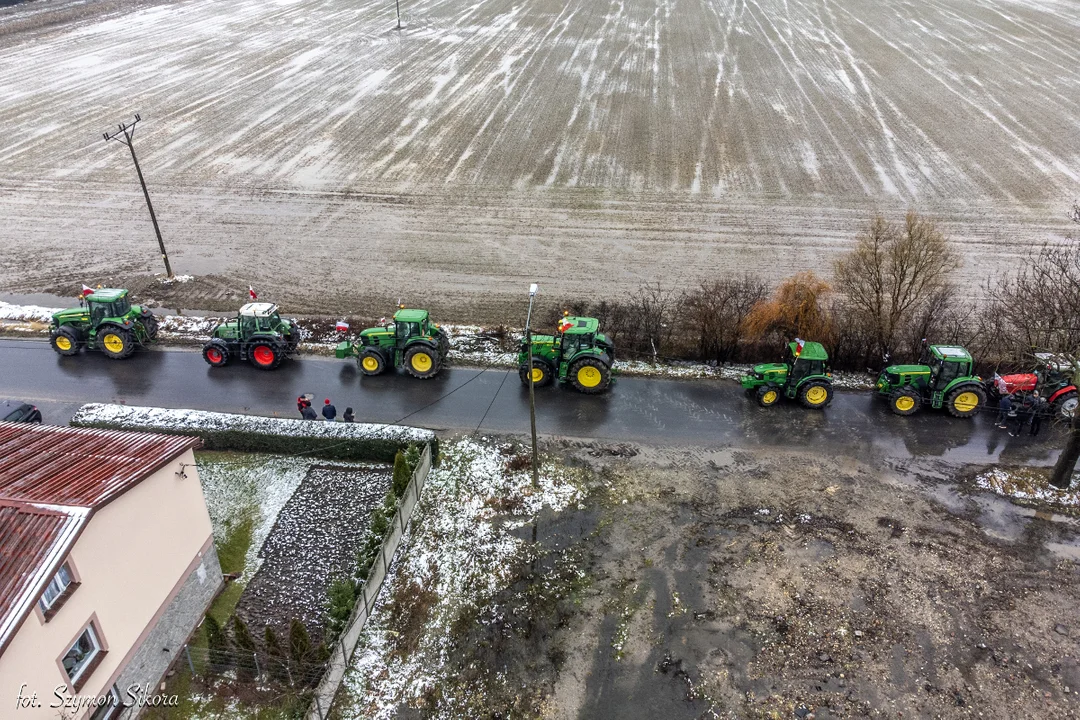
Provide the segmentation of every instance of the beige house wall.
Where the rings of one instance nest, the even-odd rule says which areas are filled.
[[[95,513],[69,555],[81,584],[47,623],[36,610],[27,617],[0,659],[0,704],[3,718],[58,718],[54,690],[69,684],[58,662],[92,617],[109,651],[76,694],[82,697],[106,693],[130,656],[192,570],[198,566],[203,552],[212,544],[212,529],[191,449]],[[22,684],[23,697],[37,693],[38,708],[15,708]],[[85,717],[88,712],[65,717]]]

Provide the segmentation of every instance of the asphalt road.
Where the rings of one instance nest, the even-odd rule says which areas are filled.
[[[0,339],[0,396],[21,399],[39,405],[47,422],[63,424],[83,402],[107,402],[296,417],[295,398],[305,392],[332,399],[340,412],[352,405],[359,421],[411,424],[440,430],[524,434],[529,432],[528,394],[514,371],[450,368],[431,380],[420,381],[403,374],[362,377],[353,362],[307,356],[286,361],[275,371],[265,372],[244,364],[211,369],[196,350],[156,349],[116,362],[96,352],[61,358],[42,340]],[[1061,431],[1044,432],[1040,438],[1011,437],[991,424],[992,414],[961,421],[934,410],[905,418],[892,415],[883,402],[870,393],[838,392],[831,406],[822,412],[807,411],[792,401],[765,411],[729,381],[620,378],[609,394],[588,397],[561,386],[536,391],[538,432],[543,435],[665,445],[758,447],[763,452],[776,445],[814,447],[875,457],[935,457],[952,462],[1050,463],[1056,456]]]

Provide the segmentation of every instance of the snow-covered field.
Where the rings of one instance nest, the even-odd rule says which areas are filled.
[[[1068,226],[1063,212],[1080,193],[1080,62],[1080,15],[1068,0],[797,1],[487,0],[405,0],[405,29],[395,31],[392,2],[331,0],[198,0],[80,3],[43,0],[0,10],[0,229],[0,288],[28,290],[102,274],[159,271],[156,245],[126,149],[100,135],[141,112],[136,143],[177,272],[254,281],[286,304],[347,303],[357,292],[378,303],[421,297],[490,322],[535,279],[550,297],[591,296],[600,278],[609,292],[634,288],[644,280],[687,286],[707,274],[747,268],[776,276],[811,267],[824,270],[872,212],[915,208],[936,215],[961,245],[969,278],[1006,263],[1031,242],[1057,236]]]

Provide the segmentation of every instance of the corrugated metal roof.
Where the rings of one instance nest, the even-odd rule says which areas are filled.
[[[0,422],[0,499],[89,507],[99,507],[131,487],[186,450],[199,444],[198,438],[82,428],[61,427]]]
[[[197,438],[131,432],[47,426],[0,422],[0,656],[69,552],[94,510],[108,503],[199,442]]]

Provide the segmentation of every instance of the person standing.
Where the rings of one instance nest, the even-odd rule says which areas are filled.
[[[1015,422],[1015,429],[1010,431],[1010,436],[1019,436],[1022,430],[1032,417],[1035,399],[1033,395],[1027,395],[1014,411],[1015,417],[1011,418],[1012,422]]]
[[[1006,394],[1001,397],[998,404],[999,412],[996,421],[996,425],[1001,429],[1007,429],[1007,421],[1012,411],[1012,403],[1011,396]]]
[[[352,407],[347,407],[342,417],[342,421],[348,423],[355,423],[355,418],[354,413]]]
[[[1030,436],[1037,436],[1041,428],[1042,421],[1047,414],[1049,409],[1049,405],[1045,397],[1041,397],[1037,391],[1034,393],[1035,401],[1030,422]]]
[[[306,399],[303,395],[302,395],[297,398],[297,408],[303,418],[304,407],[309,404]]]
[[[316,413],[309,402],[305,402],[303,407],[301,411],[302,418],[305,420],[309,420],[316,421],[319,419]]]
[[[335,406],[331,402],[329,398],[324,399],[324,405],[322,411],[322,415],[324,419],[331,422],[335,420],[337,413]]]

